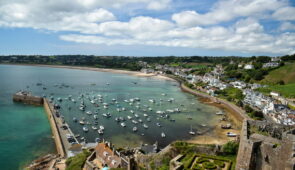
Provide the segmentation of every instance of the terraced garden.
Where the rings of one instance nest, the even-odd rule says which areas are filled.
[[[196,154],[187,154],[182,158],[181,163],[183,163],[183,165],[184,169],[199,170],[229,170],[234,169],[233,163],[232,160],[223,157],[217,156],[206,155]]]

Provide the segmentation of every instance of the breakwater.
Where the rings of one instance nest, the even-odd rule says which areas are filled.
[[[47,100],[48,99],[44,99],[44,105],[43,105],[49,121],[51,128],[52,133],[53,135],[56,146],[57,153],[61,156],[59,157],[65,157],[66,153],[65,152],[65,148],[61,138],[61,135],[59,131],[59,126],[58,128],[57,123],[54,114],[54,110],[53,112],[52,108]]]
[[[36,96],[31,95],[31,93],[24,91],[20,91],[16,93],[13,96],[13,101],[16,102],[21,102],[26,104],[39,105],[43,105],[43,101],[44,102],[42,97]]]

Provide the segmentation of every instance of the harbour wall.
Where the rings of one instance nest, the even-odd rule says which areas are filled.
[[[13,101],[16,102],[21,102],[26,104],[37,105],[43,105],[43,101],[44,102],[42,97],[37,96],[25,95],[21,95],[17,93],[13,95]]]
[[[43,105],[49,121],[50,123],[51,129],[55,142],[57,151],[61,158],[66,156],[65,151],[65,149],[61,138],[61,134],[60,134],[56,123],[55,116],[53,115],[54,113],[51,108],[49,103],[48,103],[47,99],[44,99],[44,103]]]

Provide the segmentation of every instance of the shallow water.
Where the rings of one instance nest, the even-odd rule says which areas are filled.
[[[80,70],[27,66],[20,66],[0,65],[0,120],[2,120],[0,131],[0,149],[1,161],[0,165],[6,169],[16,169],[22,164],[50,151],[54,150],[54,144],[52,140],[49,140],[51,135],[49,124],[45,115],[42,107],[37,107],[18,104],[12,102],[12,94],[21,89],[27,89],[35,95],[39,95],[54,96],[55,102],[62,106],[61,112],[74,133],[86,137],[88,142],[93,142],[96,137],[103,138],[110,141],[117,146],[136,146],[143,142],[152,144],[157,141],[160,146],[164,146],[173,141],[179,139],[187,139],[191,137],[188,133],[191,126],[196,131],[204,131],[213,127],[216,122],[217,118],[215,114],[218,110],[217,108],[203,104],[197,101],[195,97],[189,94],[181,92],[177,82],[147,77],[138,77],[121,74]],[[72,121],[73,116],[80,120],[83,117],[92,124],[94,122],[93,115],[90,116],[79,110],[80,100],[78,97],[83,93],[86,106],[86,111],[98,111],[98,122],[105,127],[105,134],[101,136],[88,125],[89,133],[84,133],[81,125]],[[129,110],[133,110],[150,128],[144,129],[141,124],[134,125],[131,121],[127,119],[127,115],[134,116]],[[109,109],[102,108],[102,103],[98,103],[99,107],[94,106],[87,97],[92,99],[99,94],[103,96],[103,102],[109,103]],[[179,113],[169,113],[170,118],[166,119],[162,118],[155,112],[159,110],[163,111],[178,108],[182,111]],[[122,116],[126,118],[126,128],[121,127],[113,118]],[[136,102],[132,105],[123,101],[136,97],[140,98],[140,104],[136,104]],[[152,111],[143,112],[144,104],[153,109]],[[107,119],[100,114],[110,112],[112,117]],[[116,107],[125,107],[127,111],[118,112]],[[70,95],[77,101],[76,104],[66,98]],[[138,133],[131,132],[134,126],[138,126]],[[152,122],[147,122],[144,113],[146,113]],[[62,102],[56,102],[57,97],[63,98]],[[120,103],[114,104],[111,99],[115,99]],[[174,98],[174,102],[168,102],[168,98]],[[165,138],[161,138],[161,132],[166,134]],[[148,99],[154,99],[156,103],[151,103]],[[158,121],[163,127],[155,126]],[[140,109],[136,109],[135,105],[140,105]],[[36,83],[42,83],[42,86],[37,86]],[[206,124],[206,127],[202,127],[201,124]],[[175,119],[174,123],[169,120]],[[61,84],[67,85],[69,86],[61,86]],[[188,120],[189,116],[193,120]],[[2,160],[8,160],[3,163]],[[46,86],[46,90],[42,89]],[[162,95],[165,92],[166,96]]]

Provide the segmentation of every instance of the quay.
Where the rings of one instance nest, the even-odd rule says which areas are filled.
[[[38,96],[34,96],[29,92],[22,91],[15,93],[13,96],[13,101],[16,102],[23,102],[21,103],[36,105],[41,106],[43,105],[45,111],[49,122],[56,147],[56,149],[59,158],[65,158],[73,156],[82,150],[82,145],[80,145],[78,141],[75,137],[69,126],[60,115],[59,111],[55,109],[51,103],[45,98],[43,98]],[[68,139],[71,138],[71,140]]]

